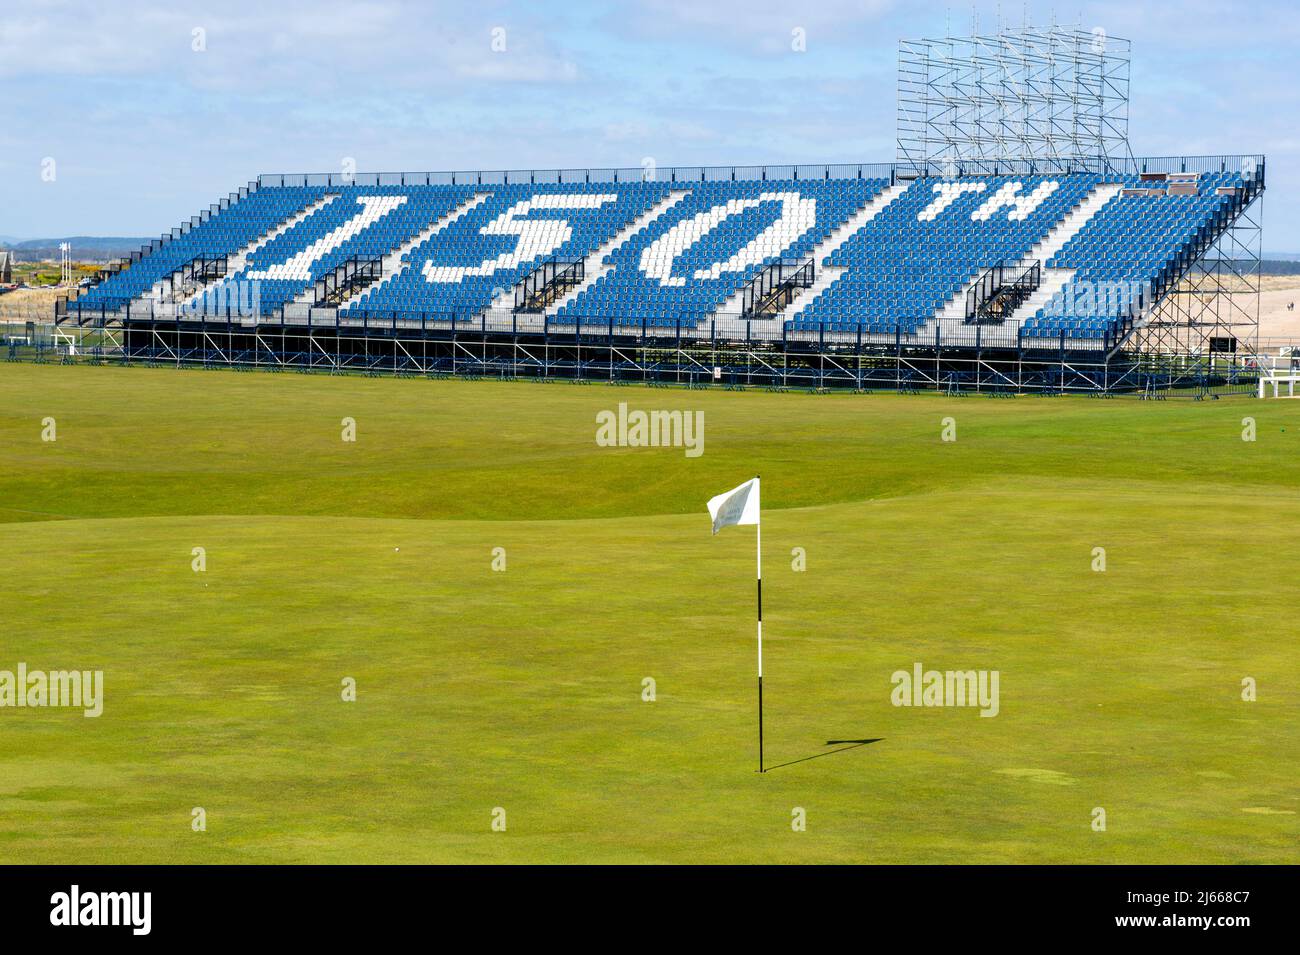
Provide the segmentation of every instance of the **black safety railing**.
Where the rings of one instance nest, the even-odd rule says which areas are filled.
[[[567,291],[581,284],[585,279],[585,256],[556,256],[542,262],[514,286],[514,299],[513,310],[517,312],[542,312]]]
[[[314,302],[316,306],[339,303],[352,296],[358,291],[379,280],[383,273],[381,255],[350,257],[334,269],[317,280],[314,286]]]
[[[1002,323],[1041,285],[1042,275],[1041,263],[1035,260],[1028,264],[1019,263],[1014,265],[999,263],[982,273],[967,292],[965,310],[965,324]]]
[[[816,268],[814,258],[801,259],[782,259],[767,266],[743,288],[740,309],[742,317],[753,318],[771,318],[789,306],[800,290],[812,287],[816,278]]]
[[[659,166],[649,162],[637,167],[390,172],[368,173],[279,173],[259,175],[256,183],[262,187],[287,186],[342,186],[481,185],[592,183],[751,181],[796,181],[842,179],[880,179],[892,182],[924,176],[951,178],[969,175],[1038,175],[1098,172],[1132,176],[1146,172],[1249,172],[1262,183],[1265,158],[1263,154],[1222,154],[1218,155],[1150,157],[1084,157],[1049,160],[1000,160],[991,166],[984,160],[978,167],[944,161],[913,163],[766,164],[703,166]]]
[[[173,298],[179,290],[181,294],[191,293],[226,276],[228,269],[228,256],[224,255],[200,255],[187,262],[168,276],[167,282]]]

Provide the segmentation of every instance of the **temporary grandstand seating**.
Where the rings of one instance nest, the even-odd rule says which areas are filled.
[[[541,261],[554,256],[585,256],[664,196],[668,190],[667,184],[636,183],[628,184],[588,184],[506,185],[490,188],[491,196],[462,218],[408,254],[409,267],[388,282],[362,293],[348,311],[410,311],[463,316],[479,313]]]
[[[382,264],[381,273],[331,299],[351,321],[386,315],[472,322],[490,310],[511,313],[513,287],[527,279],[531,288],[559,262],[586,262],[585,277],[531,310],[530,320],[560,329],[596,325],[629,333],[637,329],[704,330],[723,320],[747,284],[774,263],[812,263],[817,275],[778,317],[753,323],[744,333],[768,338],[863,335],[923,338],[932,326],[960,314],[962,298],[992,266],[1021,266],[1033,252],[1053,281],[998,320],[1025,339],[1113,340],[1181,277],[1193,260],[1230,225],[1252,180],[1237,173],[1184,174],[1172,182],[1097,173],[937,178],[733,178],[665,181],[372,184],[263,185],[173,235],[83,295],[74,308],[93,311],[146,305],[161,283],[201,257],[229,257],[230,270],[215,283],[258,283],[260,317],[279,321],[287,309],[312,307],[315,282],[356,259]],[[1120,290],[1098,300],[1097,286]]]
[[[1240,173],[1221,173],[1202,176],[1194,183],[1198,190],[1187,196],[1141,195],[1139,176],[1124,177],[1125,191],[1111,199],[1066,246],[1049,261],[1048,267],[1075,269],[1071,281],[1024,325],[1027,334],[1096,338],[1112,330],[1120,315],[1130,315],[1146,305],[1186,270],[1189,255],[1203,250],[1227,224],[1235,196],[1216,192],[1225,187],[1245,187]],[[1148,191],[1164,192],[1157,186]]]
[[[614,268],[557,314],[561,321],[581,318],[618,323],[694,324],[714,313],[737,289],[775,259],[805,257],[817,243],[889,184],[886,180],[864,180],[713,182],[691,186],[688,196],[663,217],[606,258]]]
[[[793,327],[812,331],[823,324],[834,330],[850,330],[863,323],[873,332],[912,334],[984,268],[1017,261],[1099,182],[1099,176],[1080,175],[1063,177],[987,177],[958,180],[921,179],[827,259],[826,264],[846,268],[846,273],[803,310]]]
[[[270,311],[309,292],[317,279],[351,257],[380,256],[415,235],[430,222],[449,212],[471,195],[468,186],[364,187],[351,186],[330,191],[338,197],[252,254],[242,271],[232,276],[231,280],[260,280],[259,298],[262,308]]]
[[[81,308],[117,308],[148,293],[156,281],[163,279],[200,255],[216,256],[233,254],[303,208],[320,199],[326,190],[314,187],[285,187],[256,191],[234,203],[223,211],[163,245],[128,268],[118,272],[88,291],[77,301]]]

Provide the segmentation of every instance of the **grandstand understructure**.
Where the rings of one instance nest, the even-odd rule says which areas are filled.
[[[263,176],[121,263],[56,315],[58,339],[80,355],[119,360],[447,374],[784,386],[1011,391],[1027,390],[1109,392],[1225,380],[1252,374],[1257,339],[1260,214],[1265,181],[1263,156],[1218,156],[979,166],[976,171],[925,164],[661,169],[653,179],[642,170]]]

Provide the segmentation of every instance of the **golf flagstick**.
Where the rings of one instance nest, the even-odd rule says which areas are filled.
[[[758,695],[759,751],[760,773],[764,773],[763,748],[763,678],[762,655],[762,602],[761,551],[761,501],[758,508],[759,513],[756,523],[756,569],[757,591],[757,661]],[[756,489],[758,484],[758,476],[755,480]]]
[[[761,530],[760,479],[756,477],[731,490],[710,499],[707,505],[713,522],[714,535],[723,527],[734,525],[756,525],[757,635],[758,708],[759,728],[759,773],[765,772],[763,753],[763,686],[762,653]]]

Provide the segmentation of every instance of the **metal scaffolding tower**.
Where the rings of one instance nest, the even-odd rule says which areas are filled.
[[[1112,171],[1118,160],[1132,160],[1128,140],[1130,42],[1098,30],[1086,31],[1077,27],[1025,28],[1002,29],[994,35],[900,41],[897,104],[897,156],[899,163],[931,175],[987,174],[1026,171]]]

